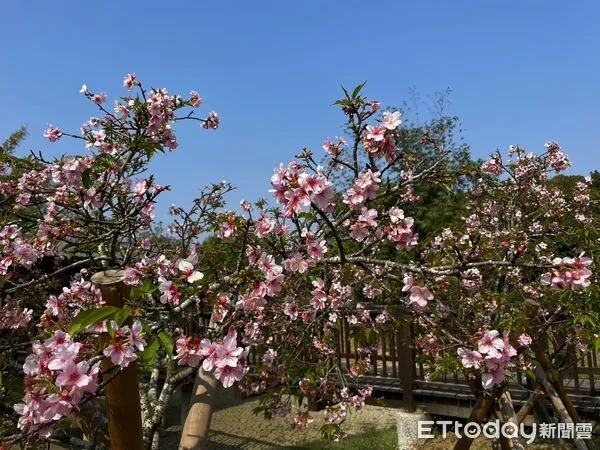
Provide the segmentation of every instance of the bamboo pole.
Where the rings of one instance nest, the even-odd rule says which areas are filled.
[[[551,362],[539,343],[540,342],[535,342],[530,346],[542,368],[547,375],[547,381],[549,381],[555,389],[574,423],[578,423],[582,421],[563,385],[562,378],[559,372],[553,367]]]
[[[516,418],[518,423],[522,423],[526,417],[530,414],[533,409],[535,404],[543,395],[542,389],[538,386],[526,402],[516,414]]]
[[[179,447],[180,450],[198,450],[207,447],[208,436],[214,404],[219,387],[219,381],[211,374],[206,372],[200,367],[197,372],[190,402],[190,407],[182,432]]]
[[[492,407],[497,394],[495,393],[480,393],[477,397],[475,405],[469,417],[469,422],[473,422],[480,423],[484,421],[488,415],[489,412]],[[463,434],[461,438],[456,443],[453,450],[469,450],[474,439]]]
[[[135,362],[131,362],[127,368],[121,370],[119,374],[106,385],[106,404],[109,433],[112,450],[143,450],[143,444],[141,410],[137,365]],[[125,272],[121,270],[108,270],[93,275],[91,281],[102,291],[103,297],[107,305],[122,308],[129,295],[129,288],[123,281]],[[111,370],[114,366],[110,360],[106,359],[103,363],[103,372]]]
[[[505,391],[500,396],[498,401],[501,415],[504,423],[512,423],[515,429],[519,430],[519,423],[514,408],[511,396],[509,391]],[[520,450],[524,450],[524,446],[521,438],[518,437],[514,438],[507,438],[501,442],[503,443],[503,448],[505,448]]]
[[[543,378],[541,382],[547,395],[550,399],[552,403],[554,409],[557,413],[563,423],[570,424],[574,424],[574,423],[560,397],[556,391],[553,386],[547,379]],[[588,450],[586,443],[582,440],[574,437],[573,442],[575,446],[578,450]]]

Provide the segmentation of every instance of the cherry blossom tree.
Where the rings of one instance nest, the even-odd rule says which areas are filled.
[[[185,99],[161,89],[146,90],[132,73],[123,83],[132,93],[106,108],[107,95],[82,88],[81,93],[99,108],[101,117],[88,120],[76,135],[50,125],[44,135],[53,143],[69,137],[83,141],[87,154],[47,161],[38,153],[19,164],[23,174],[0,185],[3,202],[12,206],[13,214],[0,231],[0,266],[2,307],[9,320],[3,328],[28,329],[8,350],[28,349],[23,365],[25,397],[14,406],[20,431],[4,441],[65,438],[55,424],[68,417],[87,415],[85,406],[135,360],[143,370],[140,390],[144,440],[148,448],[160,448],[160,422],[174,390],[193,377],[210,377],[227,389],[237,384],[246,394],[263,394],[259,409],[266,417],[292,415],[295,428],[304,428],[312,422],[309,404],[322,403],[328,423],[322,431],[333,440],[344,437],[343,423],[349,411],[361,409],[373,391],[361,378],[371,367],[378,334],[412,322],[432,376],[451,370],[461,370],[477,401],[472,417],[483,420],[493,411],[496,398],[506,398],[507,385],[517,367],[529,373],[573,422],[580,420],[561,384],[557,359],[540,345],[545,336],[560,332],[581,352],[588,351],[598,326],[592,271],[595,238],[581,232],[595,222],[589,180],[581,181],[572,193],[550,185],[551,176],[568,168],[569,161],[556,142],[550,142],[539,156],[514,146],[507,156],[496,153],[478,168],[466,171],[465,214],[458,226],[431,237],[419,236],[407,211],[419,202],[419,186],[442,182],[451,152],[441,139],[424,133],[419,143],[430,150],[422,160],[400,150],[405,134],[400,111],[382,110],[379,102],[362,96],[363,84],[336,102],[345,116],[350,136],[325,140],[319,155],[305,147],[293,160],[276,168],[271,180],[273,201],[241,202],[239,210],[225,211],[224,195],[233,188],[225,182],[206,187],[188,210],[174,205],[167,240],[153,234],[154,202],[166,188],[145,172],[152,156],[177,149],[174,126],[180,120],[196,120],[206,129],[218,128],[219,116],[213,112],[201,120],[193,112],[203,101],[194,91]],[[91,274],[108,268],[124,269],[124,281],[132,290],[124,308],[106,306],[101,291],[90,282]],[[337,350],[340,328],[349,329],[357,346],[357,356],[347,365]],[[45,258],[60,258],[58,269],[39,268]],[[99,363],[109,358],[115,368],[103,372]],[[51,284],[66,274],[66,287]]]
[[[218,235],[246,254],[246,260],[236,267],[236,278],[241,282],[218,294],[213,316],[225,326],[243,330],[242,345],[252,348],[254,377],[243,377],[242,366],[221,372],[212,361],[204,367],[228,386],[234,378],[250,393],[266,392],[260,408],[267,416],[293,414],[296,427],[301,428],[313,421],[302,399],[308,396],[325,401],[328,424],[323,431],[336,440],[344,435],[340,425],[351,408],[360,409],[372,391],[361,383],[360,375],[369,373],[377,334],[410,320],[418,331],[416,344],[425,354],[432,377],[447,371],[461,370],[477,401],[472,418],[482,421],[493,412],[495,398],[509,399],[506,386],[519,369],[536,380],[559,409],[569,412],[562,420],[580,421],[557,372],[562,347],[544,351],[542,344],[548,335],[561,334],[580,352],[590,351],[598,332],[598,307],[593,295],[592,255],[596,240],[581,231],[593,225],[596,215],[590,193],[590,178],[577,183],[574,193],[551,186],[551,177],[567,169],[571,163],[556,142],[547,142],[545,151],[537,155],[512,146],[506,156],[495,153],[477,169],[468,171],[467,212],[458,226],[422,242],[414,230],[414,220],[403,212],[406,205],[418,203],[417,183],[435,183],[449,150],[430,136],[423,136],[423,144],[435,145],[435,155],[419,162],[396,150],[402,135],[400,112],[380,111],[380,103],[361,97],[361,85],[339,102],[353,136],[350,145],[343,137],[324,142],[325,162],[320,165],[311,149],[304,149],[293,161],[274,170],[271,192],[279,206],[241,202],[242,214],[224,213]],[[338,355],[338,332],[340,326],[349,327],[358,346],[355,362],[349,368]],[[178,353],[196,352],[200,360],[210,351],[188,336],[178,342]],[[332,183],[338,170],[346,173],[336,179],[350,180],[346,186]],[[456,447],[465,448],[471,443],[462,439]],[[374,315],[374,302],[385,307]]]

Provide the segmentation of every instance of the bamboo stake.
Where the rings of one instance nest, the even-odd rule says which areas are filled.
[[[181,450],[196,450],[206,448],[214,404],[219,386],[218,380],[211,374],[206,372],[201,368],[198,369],[190,402],[190,407],[182,432],[179,448]]]
[[[520,426],[515,413],[511,396],[509,391],[504,391],[499,398],[499,402],[500,412],[504,423],[512,423],[517,431]],[[501,442],[503,443],[503,448],[507,448],[519,450],[524,450],[524,446],[521,437],[515,438],[507,438]]]
[[[141,408],[137,366],[135,362],[131,362],[127,368],[121,370],[119,374],[106,385],[106,404],[109,433],[112,450],[143,450]],[[107,305],[122,308],[129,295],[129,288],[123,281],[125,272],[121,270],[108,270],[93,275],[91,281],[101,290]],[[114,367],[110,360],[106,359],[103,364],[104,373]]]
[[[534,391],[526,402],[516,414],[516,419],[518,423],[522,423],[527,416],[531,413],[535,404],[543,395],[542,389],[538,387]]]
[[[494,402],[496,395],[492,395],[485,393],[480,393],[477,398],[476,403],[469,417],[469,422],[481,423],[485,420]],[[456,443],[453,450],[469,450],[474,439],[463,434],[461,438]]]

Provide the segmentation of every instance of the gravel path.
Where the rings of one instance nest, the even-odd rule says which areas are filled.
[[[213,449],[244,449],[259,450],[274,449],[288,446],[299,445],[320,439],[320,427],[325,423],[322,412],[311,413],[315,420],[306,430],[294,430],[291,425],[293,417],[265,419],[260,415],[254,415],[252,411],[258,404],[258,399],[252,399],[239,404],[214,412],[211,425],[210,441]],[[396,425],[396,409],[367,405],[363,410],[349,414],[344,427],[348,434],[358,434],[374,429],[383,429]],[[180,427],[174,426],[167,429],[168,433],[164,436],[161,447],[167,450],[176,449],[178,444]]]

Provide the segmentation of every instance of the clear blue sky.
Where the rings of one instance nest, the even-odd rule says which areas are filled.
[[[448,87],[453,90],[450,112],[461,117],[465,138],[477,158],[514,143],[538,151],[548,139],[557,139],[574,160],[574,171],[581,173],[600,168],[598,112],[600,55],[600,4],[596,1],[353,1],[124,1],[99,2],[4,0],[0,12],[0,139],[24,124],[31,134],[24,148],[59,153],[73,151],[73,145],[64,141],[51,145],[40,136],[48,122],[74,132],[94,111],[77,92],[84,81],[92,90],[106,90],[113,98],[123,94],[122,77],[132,70],[148,86],[165,86],[173,93],[187,94],[194,88],[206,99],[205,113],[215,108],[223,119],[221,130],[210,133],[189,122],[179,127],[180,149],[152,165],[160,183],[173,185],[174,190],[159,205],[162,218],[170,202],[186,206],[201,185],[226,178],[240,188],[230,199],[266,197],[272,168],[289,159],[305,145],[318,150],[324,138],[340,134],[343,116],[330,105],[340,95],[339,84],[353,86],[368,79],[367,95],[396,106],[408,99],[412,87],[424,98]]]

